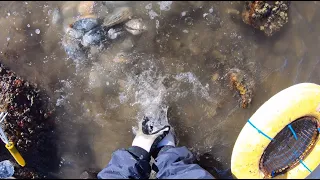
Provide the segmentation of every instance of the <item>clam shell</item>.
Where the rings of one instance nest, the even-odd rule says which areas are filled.
[[[129,20],[129,21],[125,23],[125,29],[129,32],[134,35],[138,35],[147,30],[147,28],[145,24],[143,22],[141,18],[137,19],[135,19]]]
[[[111,27],[117,24],[119,24],[126,21],[130,19],[133,14],[132,11],[132,9],[128,7],[120,7],[122,8],[117,8],[108,16],[104,19],[103,25],[107,27]]]

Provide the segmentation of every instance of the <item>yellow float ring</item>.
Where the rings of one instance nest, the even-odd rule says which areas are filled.
[[[301,83],[283,90],[272,97],[259,108],[252,116],[242,129],[237,139],[233,149],[231,160],[231,170],[233,175],[237,178],[265,178],[265,176],[259,168],[259,163],[265,149],[274,137],[284,128],[293,121],[305,116],[311,116],[316,118],[319,124],[320,118],[320,86],[312,83]],[[303,163],[301,163],[284,174],[276,176],[275,178],[293,179],[294,178],[306,178],[320,163],[320,142],[318,137],[314,147],[309,154],[303,159]]]

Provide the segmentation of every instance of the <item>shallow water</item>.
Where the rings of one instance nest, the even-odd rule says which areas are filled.
[[[138,36],[130,35],[111,44],[107,50],[93,55],[87,64],[75,62],[67,58],[61,44],[65,26],[76,20],[78,2],[0,2],[0,48],[1,62],[26,79],[35,83],[50,95],[52,103],[56,104],[56,126],[59,133],[58,154],[61,158],[58,170],[51,170],[54,176],[69,178],[77,178],[82,171],[89,168],[101,169],[107,164],[113,151],[117,149],[130,146],[133,137],[132,130],[143,113],[152,112],[154,116],[161,105],[168,105],[169,121],[174,127],[179,140],[179,145],[187,146],[196,154],[200,164],[209,170],[229,170],[233,145],[239,133],[249,117],[270,97],[286,87],[302,82],[320,83],[318,67],[320,59],[320,54],[318,50],[320,37],[320,22],[316,20],[320,15],[318,10],[319,2],[292,2],[289,13],[289,22],[282,30],[271,37],[267,37],[261,32],[243,23],[240,17],[226,13],[232,9],[242,12],[243,2],[149,2],[108,2],[105,6],[98,2],[97,10],[99,16],[104,16],[115,7],[128,6],[133,8],[135,17],[142,18],[147,25],[148,31]],[[235,91],[230,90],[229,83],[226,75],[231,68],[239,68],[255,81],[254,95],[252,103],[246,110],[239,106],[238,97]],[[63,22],[52,25],[52,13],[56,7],[61,8]]]

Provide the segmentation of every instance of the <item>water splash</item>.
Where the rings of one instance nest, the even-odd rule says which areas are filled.
[[[142,120],[145,115],[150,120],[147,125],[153,126],[153,131],[157,130],[168,124],[167,114],[168,108],[168,104],[173,103],[177,101],[182,98],[186,98],[188,94],[192,93],[192,95],[201,97],[210,102],[214,101],[210,96],[208,91],[210,86],[203,86],[196,76],[190,72],[181,73],[176,75],[171,75],[167,74],[165,75],[158,71],[158,68],[154,66],[150,66],[151,68],[143,71],[137,75],[132,74],[128,75],[125,87],[125,92],[119,93],[119,100],[124,103],[131,99],[131,106],[138,105],[140,109],[137,117],[138,121]],[[192,88],[182,88],[187,84],[192,86]],[[137,130],[136,128],[133,128],[133,132]],[[166,83],[165,82],[171,81],[172,82]]]
[[[201,83],[194,74],[190,72],[185,72],[187,73],[181,73],[175,76],[175,79],[179,81],[186,82],[192,84],[192,92],[196,95],[198,94],[203,98],[210,102],[214,101],[213,100],[210,96],[208,91],[209,89],[209,85],[203,86]]]
[[[148,117],[150,121],[148,122],[150,126],[152,125],[155,131],[168,124],[167,112],[168,107],[165,98],[168,92],[166,88],[163,83],[166,76],[164,76],[151,69],[144,71],[140,74],[135,76],[128,76],[127,90],[134,90],[134,102],[130,105],[139,105],[140,111],[138,114],[138,121],[142,120],[144,116]],[[123,94],[120,95],[123,96]]]

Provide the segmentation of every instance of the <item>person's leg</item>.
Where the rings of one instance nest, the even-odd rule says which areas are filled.
[[[134,147],[130,147],[128,150],[122,149],[120,149],[116,151],[112,154],[112,157],[109,163],[102,171],[98,173],[98,179],[109,179],[113,178],[120,179],[126,178],[127,179],[148,179],[151,171],[150,163],[149,165],[150,160],[150,156],[148,152],[141,148],[136,146],[132,146]]]
[[[189,179],[193,178],[200,179],[215,179],[212,175],[202,168],[197,164],[193,164],[195,159],[192,153],[185,147],[163,146],[159,152],[155,161],[156,170],[158,179],[167,179],[165,178],[172,179]]]

